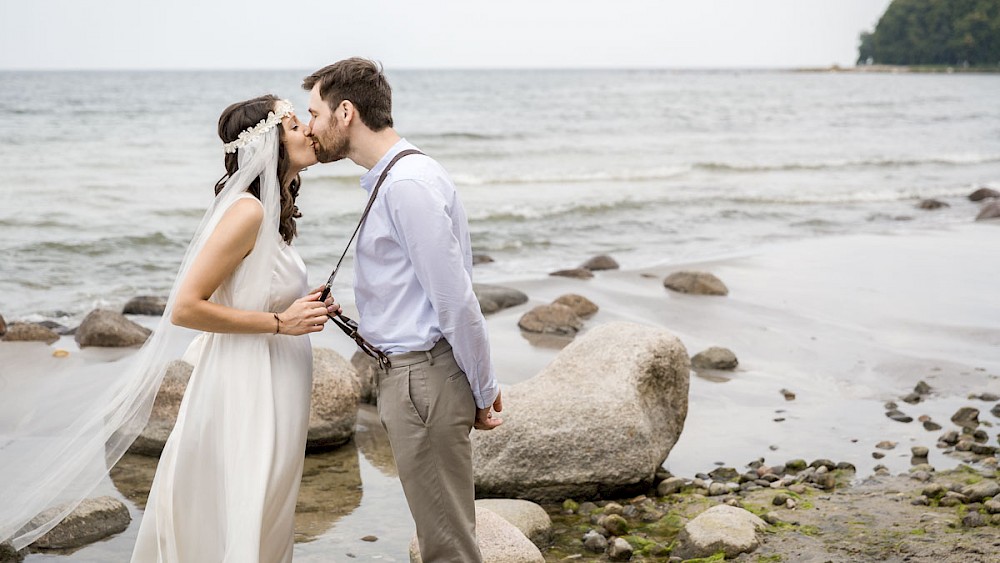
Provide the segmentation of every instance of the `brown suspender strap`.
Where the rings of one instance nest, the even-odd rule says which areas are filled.
[[[354,231],[326,284],[319,300],[324,302],[329,293],[333,282],[350,247],[367,217],[381,187],[391,169],[397,161],[406,156],[416,154],[424,154],[414,149],[406,149],[395,155],[385,167],[372,191],[370,198]],[[361,350],[378,361],[380,367],[387,369],[391,366],[391,362],[385,354],[366,341],[358,332],[358,326],[356,322],[339,313],[335,316],[329,316],[348,336],[355,340]]]

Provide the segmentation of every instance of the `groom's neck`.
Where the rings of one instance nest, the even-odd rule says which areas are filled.
[[[352,141],[350,160],[369,170],[401,139],[393,128],[389,127],[377,132],[366,129],[362,129]]]

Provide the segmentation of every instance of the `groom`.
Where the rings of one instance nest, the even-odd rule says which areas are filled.
[[[427,563],[450,561],[465,563],[482,561],[476,538],[471,429],[490,430],[503,422],[491,413],[503,408],[491,360],[486,324],[472,288],[471,244],[466,215],[452,181],[443,167],[427,155],[409,153],[397,159],[401,152],[416,148],[395,132],[391,112],[391,89],[379,65],[367,59],[352,58],[324,67],[304,79],[303,88],[310,91],[308,134],[320,163],[348,158],[369,171],[361,179],[361,185],[370,195],[381,177],[385,176],[359,235],[356,248],[354,288],[362,336],[390,357],[392,367],[377,374],[379,416],[388,434],[403,489],[416,526],[422,560]]]

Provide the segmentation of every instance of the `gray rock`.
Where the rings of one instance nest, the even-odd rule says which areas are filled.
[[[124,306],[122,312],[124,314],[130,314],[156,316],[161,316],[165,309],[167,302],[167,298],[159,296],[137,296],[128,301]]]
[[[677,477],[671,477],[659,483],[657,490],[657,494],[660,496],[666,496],[670,494],[674,494],[679,492],[682,490],[686,483],[685,479]]]
[[[597,305],[585,297],[575,294],[565,294],[553,301],[553,304],[560,304],[570,307],[578,317],[582,319],[589,318],[598,312],[599,308]]]
[[[349,362],[332,350],[324,348],[313,348],[313,382],[312,397],[309,416],[309,427],[306,447],[308,452],[340,446],[350,440],[354,433],[360,394],[360,386],[356,372]]]
[[[582,268],[576,268],[574,269],[561,270],[552,272],[548,275],[553,276],[566,277],[578,279],[589,279],[594,277],[593,271]]]
[[[701,295],[713,295],[724,296],[728,294],[728,289],[723,282],[711,273],[687,271],[681,271],[673,273],[666,277],[663,283],[665,287],[677,292]]]
[[[981,481],[967,486],[962,489],[961,494],[968,498],[968,502],[981,502],[994,497],[1000,494],[1000,483],[994,480],[985,479]]]
[[[111,497],[106,496],[82,501],[73,511],[54,528],[34,542],[32,546],[44,549],[69,549],[92,543],[124,531],[132,520],[127,507],[121,502]],[[37,517],[48,521],[52,516],[51,511]],[[57,514],[60,509],[53,509]]]
[[[607,255],[599,255],[589,259],[580,266],[581,268],[593,271],[610,270],[619,269],[620,267],[618,263],[611,257]]]
[[[589,498],[648,487],[679,436],[686,416],[689,379],[689,361],[684,347],[676,337],[663,329],[623,322],[600,325],[566,347],[535,377],[504,389],[504,424],[489,432],[473,432],[475,478],[478,495],[560,502],[564,498]]]
[[[601,534],[594,530],[589,530],[584,536],[582,540],[585,548],[590,551],[597,553],[602,553],[607,549],[608,543],[606,538]]]
[[[968,512],[962,518],[962,524],[964,527],[971,528],[986,526],[987,522],[984,516],[978,512]]]
[[[570,307],[558,303],[554,304],[537,306],[523,315],[518,322],[518,326],[524,331],[536,333],[574,336],[582,327],[582,322]]]
[[[607,553],[610,561],[629,561],[633,554],[633,550],[630,544],[622,538],[618,537],[611,542],[608,548]]]
[[[0,337],[2,337],[6,334],[7,328],[6,322],[3,317],[4,316],[0,315]],[[0,544],[0,549],[2,549],[4,544]]]
[[[993,406],[990,412],[991,412],[992,415],[998,418],[1000,418],[1000,403],[997,404]]]
[[[689,522],[680,533],[678,537],[678,547],[671,553],[685,559],[711,556],[719,552],[724,552],[727,559],[734,558],[740,554],[754,551],[760,544],[759,533],[766,529],[767,524],[757,516],[743,509],[725,505],[717,505],[707,510]]]
[[[923,396],[915,392],[909,394],[902,398],[902,401],[911,404],[916,404],[920,402],[923,398]]]
[[[1000,198],[1000,192],[990,188],[985,187],[981,187],[973,192],[968,196],[969,200],[975,202],[981,201],[985,199],[992,198]]]
[[[530,501],[510,499],[481,499],[476,501],[477,506],[490,510],[513,525],[519,530],[540,549],[548,545],[551,538],[552,522],[544,508]]]
[[[1000,514],[1000,499],[995,498],[984,503],[984,507],[989,514]]]
[[[950,204],[934,199],[927,199],[920,201],[917,205],[917,207],[924,210],[937,210],[937,209],[950,207]]]
[[[728,467],[718,467],[707,474],[715,481],[720,481],[735,482],[741,477],[736,469]]]
[[[738,366],[738,360],[735,354],[731,350],[720,347],[710,347],[691,358],[692,366],[697,369],[732,370]]]
[[[121,314],[113,311],[102,309],[95,309],[85,317],[75,335],[75,340],[81,348],[92,346],[101,347],[123,347],[138,346],[145,342],[151,333],[149,329],[131,321]]]
[[[476,535],[483,558],[483,563],[544,563],[544,559],[538,548],[523,534],[516,527],[488,509],[476,506]],[[411,563],[423,563],[415,534],[409,545],[409,555]]]
[[[979,425],[978,414],[979,416],[979,410],[972,407],[962,407],[951,417],[951,421],[956,424],[965,428],[974,429]]]
[[[932,389],[926,382],[921,380],[914,388],[914,392],[920,395],[926,395],[931,393]]]
[[[984,205],[981,209],[975,220],[978,221],[994,219],[1000,217],[1000,201],[996,200],[992,200]]]
[[[959,438],[959,434],[956,430],[951,430],[939,437],[939,441],[943,442],[949,445],[954,445],[958,442]]]
[[[618,514],[609,514],[602,516],[597,523],[612,535],[617,536],[626,535],[629,530],[629,526],[627,520],[622,516]]]
[[[519,290],[499,286],[483,284],[473,284],[473,289],[480,306],[481,311],[485,315],[494,313],[504,309],[520,305],[528,301],[528,296]]]
[[[900,422],[907,423],[912,422],[913,418],[905,414],[898,410],[890,410],[886,412],[886,416],[893,420]]]
[[[24,559],[26,550],[18,551],[13,548],[13,546],[8,543],[2,543],[0,546],[0,563],[21,563]]]
[[[473,266],[482,264],[491,263],[495,261],[492,257],[484,254],[473,254],[472,260]]]
[[[980,393],[977,398],[982,401],[989,402],[994,402],[1000,400],[1000,396],[992,393]]]
[[[926,458],[929,454],[929,450],[927,447],[919,446],[915,446],[911,448],[912,457],[917,458]]]
[[[352,355],[351,364],[355,371],[359,387],[359,400],[364,403],[377,404],[377,388],[375,382],[375,376],[377,368],[375,361],[359,349]]]
[[[157,457],[161,454],[167,439],[175,424],[181,402],[187,385],[193,370],[193,366],[182,360],[176,360],[167,365],[163,380],[155,398],[150,417],[144,429],[129,448],[129,452],[148,456]]]
[[[9,342],[21,341],[19,342],[35,341],[44,342],[47,344],[51,344],[59,339],[59,335],[51,329],[36,323],[14,322],[7,326],[2,340]]]
[[[931,420],[927,420],[922,423],[925,430],[930,431],[936,431],[942,429],[941,425]]]
[[[708,491],[708,496],[720,496],[728,493],[729,491],[728,487],[724,483],[714,482],[709,485]]]

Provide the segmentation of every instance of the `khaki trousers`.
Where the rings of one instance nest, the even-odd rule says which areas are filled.
[[[391,355],[392,367],[387,371],[377,370],[379,417],[387,433],[406,499],[415,523],[422,561],[426,563],[478,563],[482,561],[476,537],[475,520],[475,495],[470,434],[477,409],[466,374],[458,367],[449,344],[442,338],[430,351]]]

